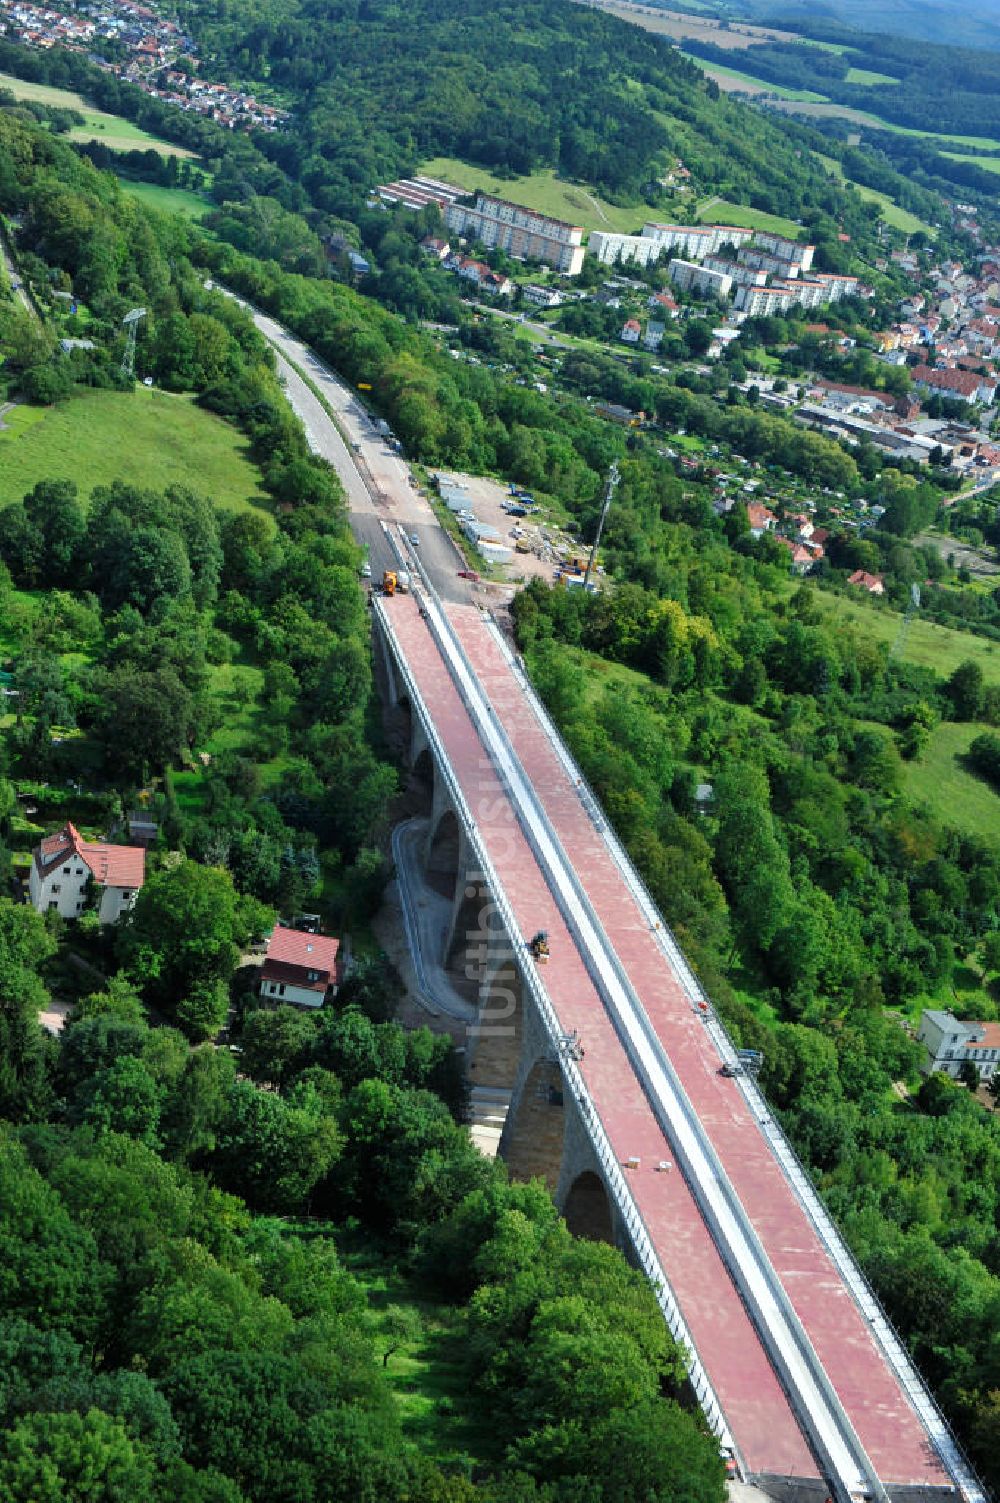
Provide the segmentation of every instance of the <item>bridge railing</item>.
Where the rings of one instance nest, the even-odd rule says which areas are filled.
[[[829,1214],[809,1174],[780,1125],[756,1082],[743,1073],[736,1079],[763,1133],[817,1234],[886,1357],[906,1395],[968,1503],[988,1503],[988,1493],[916,1367],[901,1338]],[[735,1065],[739,1061],[736,1046],[689,965],[677,941],[613,829],[609,826],[596,796],[559,733],[523,667],[494,621],[488,623],[489,630],[524,692],[594,826],[603,839],[690,1001],[709,1010],[699,1013],[717,1045],[722,1060]]]
[[[384,605],[376,598],[374,607],[383,630],[391,644],[412,704],[422,722],[452,800],[464,824],[480,870],[488,882],[499,914],[522,963],[520,971],[559,1059],[566,1084],[575,1099],[587,1136],[639,1263],[651,1285],[672,1336],[686,1352],[690,1384],[714,1434],[742,1465],[721,1405],[700,1358],[622,1168],[607,1137],[580,1070],[563,1046],[563,1034],[556,1013],[533,965],[523,964],[525,951],[519,923],[487,851],[444,746],[414,678]]]

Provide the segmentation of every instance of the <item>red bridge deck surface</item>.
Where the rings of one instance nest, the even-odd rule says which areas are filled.
[[[654,1173],[652,1167],[672,1155],[602,1004],[445,665],[413,600],[396,596],[389,609],[404,655],[435,725],[523,935],[548,929],[553,954],[542,979],[564,1031],[578,1030],[588,1043],[581,1071],[618,1160],[639,1154],[643,1167],[631,1181],[635,1199],[741,1453],[752,1472],[813,1479],[819,1472],[759,1340],[680,1172]]]
[[[452,606],[448,613],[480,681],[509,737],[627,973],[776,1270],[882,1482],[950,1487],[950,1481],[917,1415],[796,1196],[735,1081],[719,1076],[719,1053],[665,957],[502,652],[475,608]],[[589,991],[585,1006],[576,1005],[573,1021],[586,1047],[586,1062],[605,1088],[597,1104],[605,1127],[621,1155],[642,1154],[642,1168],[632,1181],[670,1280],[678,1277],[678,1294],[684,1313],[687,1281],[682,1279],[673,1210],[659,1212],[664,1176],[652,1170],[657,1156],[634,1138],[635,1116],[617,1090],[618,1074],[629,1066],[619,1046],[607,1055],[601,1002]],[[752,1401],[755,1382],[741,1356],[716,1364],[710,1346],[702,1354],[727,1413],[740,1397]],[[765,1431],[754,1455],[769,1454],[773,1438]],[[504,877],[509,896],[516,897],[520,876]],[[561,933],[548,970],[560,959]],[[545,927],[531,918],[525,928]]]

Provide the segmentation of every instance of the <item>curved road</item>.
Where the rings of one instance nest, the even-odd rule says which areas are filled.
[[[383,524],[400,524],[419,547],[423,563],[441,597],[451,603],[472,598],[468,582],[457,576],[464,562],[428,503],[415,488],[408,466],[379,434],[356,392],[319,359],[307,345],[269,316],[239,299],[251,314],[256,325],[275,350],[279,374],[290,403],[303,424],[311,448],[334,467],[344,487],[348,503],[350,526],[358,542],[367,549],[374,577],[396,566],[396,557],[385,536]],[[317,388],[334,416],[328,412],[311,387]]]

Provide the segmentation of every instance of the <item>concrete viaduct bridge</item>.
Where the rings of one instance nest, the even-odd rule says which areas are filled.
[[[885,1503],[987,1502],[984,1493],[752,1080],[719,1073],[737,1060],[734,1047],[499,631],[475,605],[440,603],[403,533],[389,541],[414,580],[413,593],[372,601],[377,660],[387,700],[406,728],[413,772],[425,785],[429,815],[420,853],[425,872],[447,903],[440,957],[464,982],[474,1015],[467,1042],[470,1080],[511,1096],[499,1149],[516,1177],[543,1177],[574,1231],[618,1244],[649,1277],[672,1333],[687,1349],[692,1388],[738,1479],[783,1502],[870,1499]],[[525,941],[539,929],[549,934],[551,959],[539,966]]]

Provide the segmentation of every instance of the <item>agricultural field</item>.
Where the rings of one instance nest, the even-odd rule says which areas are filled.
[[[895,85],[901,82],[898,78],[871,70],[854,67],[850,67],[845,76],[845,83],[870,86],[889,85]]]
[[[205,196],[185,189],[168,187],[120,178],[122,189],[148,206],[169,213],[177,213],[193,219],[199,219],[211,212],[214,206]]]
[[[50,86],[25,81],[10,75],[0,74],[0,88],[7,89],[20,99],[36,101],[50,106],[77,110],[85,117],[84,125],[71,128],[67,139],[80,142],[99,141],[112,150],[154,149],[163,155],[191,158],[194,154],[188,150],[153,136],[124,118],[94,109],[79,93]]]
[[[678,40],[690,39],[709,43],[728,50],[741,51],[767,41],[796,42],[803,40],[795,32],[767,26],[741,23],[722,24],[714,18],[703,18],[632,3],[627,0],[583,0],[596,8],[607,12],[650,32]],[[833,44],[816,43],[820,46],[828,45],[833,50]]]
[[[895,124],[869,111],[864,111],[830,101],[809,103],[785,98],[776,98],[768,102],[770,108],[810,118],[842,118],[855,125],[925,140],[938,147],[966,147],[973,151],[1000,152],[1000,142],[992,138],[941,134]]]
[[[723,89],[728,92],[743,92],[769,95],[784,101],[817,104],[827,102],[826,96],[810,90],[789,88],[716,63],[710,63],[692,54],[682,53]]]
[[[985,170],[1000,175],[1000,157],[990,157],[945,151],[941,155],[955,161],[971,163]]]
[[[0,434],[0,507],[20,499],[40,478],[86,479],[86,489],[118,479],[159,490],[171,484],[186,484],[211,497],[222,508],[235,509],[264,504],[258,472],[246,456],[245,440],[220,418],[197,407],[190,397],[140,387],[132,394],[100,390],[82,391],[65,403],[49,408],[16,408],[3,419],[9,424],[22,413],[33,421],[18,420]]]
[[[439,178],[471,191],[480,188],[537,211],[587,228],[629,233],[636,233],[651,212],[646,203],[630,208],[613,205],[579,185],[559,179],[552,170],[543,170],[521,178],[505,178],[494,175],[485,169],[454,158],[438,157],[423,164],[420,170],[427,175]]]

